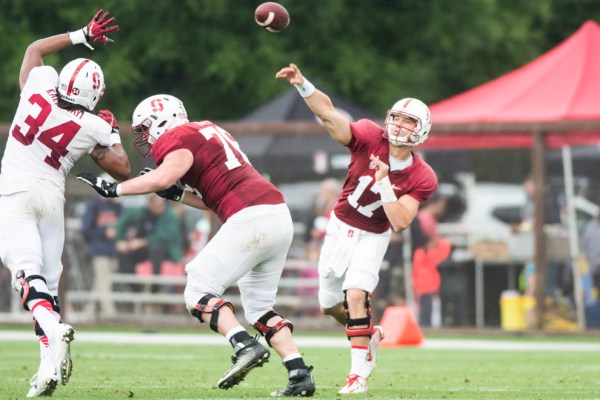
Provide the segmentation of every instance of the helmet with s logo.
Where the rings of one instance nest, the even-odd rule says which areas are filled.
[[[412,98],[405,98],[396,102],[386,114],[383,136],[393,145],[398,146],[414,146],[423,143],[427,138],[432,126],[431,115],[428,107],[422,101]],[[409,118],[415,123],[414,128],[409,128],[398,122],[403,118]],[[408,134],[405,130],[409,130]]]
[[[134,139],[134,144],[146,158],[149,154],[149,148],[154,144],[158,137],[168,130],[174,127],[188,122],[187,113],[183,104],[179,99],[170,95],[161,94],[148,97],[144,100],[135,108],[132,118],[132,132],[138,136]],[[147,150],[142,149],[147,146]]]
[[[57,89],[61,100],[75,105],[79,105],[92,112],[104,93],[105,87],[104,78],[102,70],[98,64],[91,60],[83,58],[78,58],[66,64],[61,71],[59,75],[59,85]]]

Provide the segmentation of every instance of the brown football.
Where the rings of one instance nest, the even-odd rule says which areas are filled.
[[[279,32],[286,28],[290,22],[289,12],[281,5],[275,2],[265,2],[258,6],[255,11],[255,20],[258,25],[271,32]]]

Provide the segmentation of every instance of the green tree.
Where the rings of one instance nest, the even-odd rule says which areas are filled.
[[[116,43],[106,47],[98,45],[93,53],[81,45],[46,58],[47,63],[59,69],[69,60],[76,57],[91,57],[102,66],[106,76],[107,94],[98,107],[111,109],[120,121],[128,121],[136,104],[149,95],[159,92],[171,93],[184,100],[192,118],[218,120],[239,118],[286,89],[288,85],[274,79],[274,72],[290,62],[296,62],[311,80],[326,91],[332,91],[381,115],[400,97],[415,96],[432,103],[476,86],[527,63],[569,36],[587,19],[600,20],[600,2],[589,0],[539,0],[534,2],[495,0],[438,1],[434,0],[376,0],[280,1],[291,13],[291,25],[282,33],[268,33],[254,23],[253,14],[258,2],[228,0],[128,1],[107,0],[101,5],[116,17],[121,30],[111,35]],[[0,53],[4,61],[1,66],[0,87],[5,95],[0,101],[0,120],[10,121],[18,95],[18,72],[25,47],[36,38],[83,26],[100,6],[91,0],[75,2],[64,0],[45,2],[29,0],[1,0],[0,33],[5,38]]]

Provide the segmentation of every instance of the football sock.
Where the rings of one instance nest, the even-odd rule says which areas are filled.
[[[48,300],[40,299],[36,299],[28,302],[27,304],[30,309],[33,316],[45,333],[51,332],[57,327],[59,323],[57,320],[56,313],[53,311],[52,306]]]
[[[43,336],[39,336],[40,348],[40,353],[42,357],[43,358],[45,354],[49,352],[49,340],[47,336],[45,335]]]
[[[351,351],[351,357],[352,363],[351,367],[350,374],[355,374],[360,376],[364,378],[368,377],[371,369],[366,360],[368,353],[368,346],[352,346]]]
[[[301,354],[297,353],[293,353],[283,358],[283,363],[287,370],[291,371],[296,369],[305,368],[306,366],[302,357]]]
[[[233,335],[234,335],[240,332],[246,332],[246,330],[240,325],[236,326],[238,327],[233,328],[227,332],[226,337],[227,340],[230,341]]]
[[[228,339],[233,348],[236,352],[240,350],[241,350],[239,343],[247,340],[252,338],[248,333],[246,330],[241,327],[239,327],[243,329],[230,335],[230,333],[239,328],[235,328],[230,331],[226,336]]]

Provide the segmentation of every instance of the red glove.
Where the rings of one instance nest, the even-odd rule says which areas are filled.
[[[108,123],[112,128],[112,133],[120,134],[119,133],[119,129],[117,121],[111,111],[107,110],[100,110],[98,113],[98,117],[99,117]]]
[[[97,42],[105,44],[114,42],[113,40],[105,36],[108,33],[115,31],[119,29],[119,25],[107,26],[116,21],[114,17],[107,19],[110,14],[108,11],[104,12],[101,8],[83,30],[88,42]]]
[[[100,9],[85,27],[76,31],[67,33],[73,45],[79,44],[83,44],[92,50],[94,50],[92,46],[88,43],[95,42],[106,44],[112,43],[114,41],[106,36],[104,36],[108,33],[118,30],[120,26],[116,25],[108,26],[115,21],[115,17],[108,18],[110,12]]]

